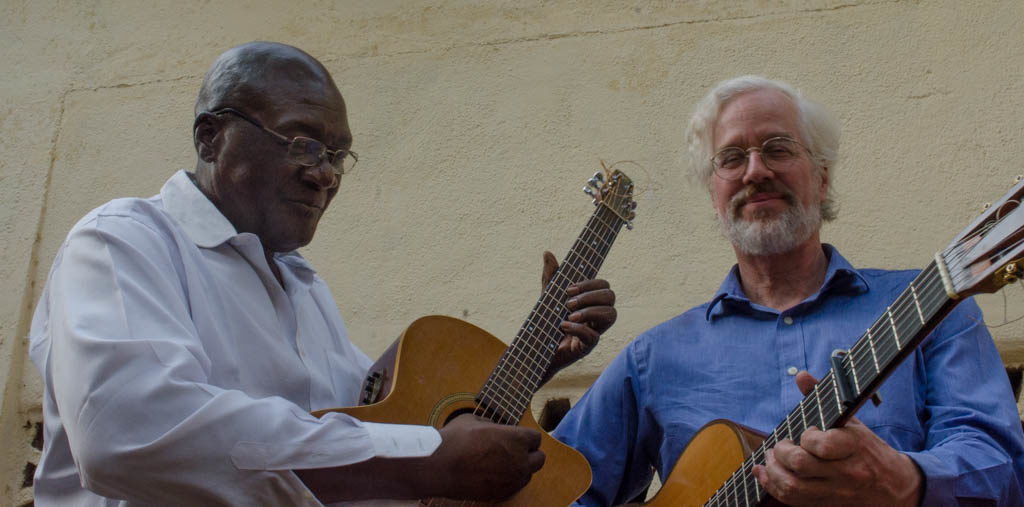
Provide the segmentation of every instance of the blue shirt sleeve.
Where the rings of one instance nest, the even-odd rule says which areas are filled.
[[[625,503],[643,491],[650,483],[653,477],[652,465],[642,445],[644,431],[638,408],[638,395],[641,391],[641,381],[634,357],[635,341],[619,354],[561,422],[553,433],[555,437],[580,451],[589,461],[593,475],[591,488],[577,503],[588,506],[605,506]]]
[[[923,451],[905,453],[919,465],[925,477],[925,489],[921,505],[961,505],[974,502],[997,505],[1024,505],[1024,437],[1012,393],[1000,356],[983,322],[980,310],[974,300],[967,300],[958,307],[929,338],[922,349],[926,382],[919,387],[924,400],[923,420],[927,435]]]

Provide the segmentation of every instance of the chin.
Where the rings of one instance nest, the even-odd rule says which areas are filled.
[[[292,233],[285,236],[280,236],[272,240],[265,243],[265,247],[274,252],[288,252],[296,250],[307,245],[312,241],[315,231],[308,231],[308,233],[297,233],[300,231],[288,231]]]

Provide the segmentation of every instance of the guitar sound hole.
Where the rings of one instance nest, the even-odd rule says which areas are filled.
[[[462,408],[452,411],[446,418],[443,425],[446,425],[451,422],[455,418],[464,414],[470,414],[474,413],[474,409],[470,407],[465,407],[467,408]]]

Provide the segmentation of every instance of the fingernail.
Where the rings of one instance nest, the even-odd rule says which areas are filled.
[[[568,316],[568,320],[572,321],[573,322],[578,322],[580,321],[582,317],[580,312],[573,312]]]
[[[570,298],[570,299],[566,301],[566,307],[570,310],[576,310],[578,307],[579,302],[577,298]]]
[[[579,292],[579,288],[576,284],[572,284],[568,286],[566,290],[566,294],[570,296],[574,296],[578,294]]]

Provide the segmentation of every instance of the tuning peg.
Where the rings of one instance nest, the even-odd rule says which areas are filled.
[[[591,179],[594,180],[604,183],[604,176],[603,172],[599,171],[595,172]]]
[[[630,209],[632,210],[636,210],[637,208],[637,203],[634,201],[630,201]]]
[[[626,225],[627,230],[631,230],[633,229],[633,225],[632,221],[628,221],[627,220]]]
[[[587,181],[588,185],[596,189],[600,187],[601,183],[595,178],[592,178]]]
[[[1018,183],[1022,181],[1023,178],[1024,180],[1024,175],[1017,175],[1015,179],[1015,183]]]
[[[592,197],[596,197],[593,189],[587,186],[586,186],[584,187],[583,188],[583,192],[588,195]]]

